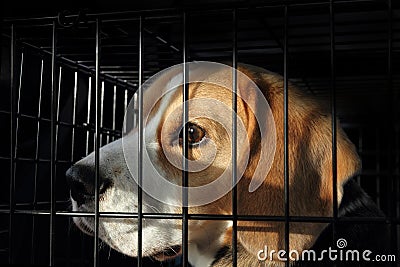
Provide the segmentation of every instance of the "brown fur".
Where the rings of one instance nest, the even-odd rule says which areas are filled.
[[[288,100],[289,180],[290,208],[289,212],[291,216],[332,216],[333,193],[332,171],[331,116],[321,105],[321,104],[310,96],[303,93],[290,83]],[[277,145],[274,163],[265,181],[264,186],[253,193],[246,192],[248,180],[244,179],[239,187],[239,214],[271,215],[280,216],[284,215],[284,150],[283,82],[282,78],[276,75],[264,73],[260,70],[241,69],[255,81],[264,93],[271,107],[274,116],[277,133]],[[284,249],[284,223],[258,222],[239,222],[239,239],[243,246],[253,255],[266,243],[270,249]],[[338,202],[340,203],[343,183],[360,169],[360,161],[353,146],[341,128],[338,125],[337,138],[337,180]],[[290,249],[296,249],[300,254],[303,249],[310,248],[326,225],[315,223],[290,223]],[[252,168],[249,168],[244,178],[251,177]],[[254,140],[255,144],[262,140]]]
[[[331,116],[317,100],[290,84],[289,88],[288,111],[289,179],[290,207],[289,212],[291,216],[332,216],[333,208],[332,155],[332,141]],[[238,106],[238,113],[245,125],[250,141],[250,162],[238,186],[238,213],[242,215],[284,216],[284,97],[282,77],[259,68],[241,65],[240,70],[250,77],[262,91],[270,106],[275,120],[277,139],[276,153],[272,167],[262,186],[252,193],[248,191],[250,181],[260,157],[261,134],[253,112],[239,97]],[[252,221],[238,221],[239,266],[258,266],[257,252],[267,244],[270,249],[280,250],[285,248],[284,237],[284,222]],[[359,170],[360,162],[354,147],[338,124],[337,133],[337,199],[339,204],[342,196],[342,184]],[[290,223],[289,247],[299,252],[312,246],[326,225],[321,223]],[[226,165],[231,156],[231,144],[224,132],[213,122],[207,119],[195,121],[207,130],[218,146],[218,153],[215,161]],[[230,91],[218,86],[207,84],[191,84],[190,89],[190,99],[205,97],[216,99],[231,107],[232,96]],[[232,214],[231,193],[211,204],[190,209],[190,213]],[[221,171],[217,165],[198,173],[191,173],[189,177],[191,187],[209,183],[213,177]],[[169,110],[173,110],[183,99],[179,89],[172,98]],[[161,152],[159,160],[161,168],[172,170],[173,168]],[[231,241],[231,230],[226,228],[225,245],[229,246]],[[248,94],[247,84],[242,82],[238,86],[241,93]],[[229,73],[216,73],[217,79],[230,79]],[[223,259],[214,266],[228,266],[227,261]],[[258,99],[250,94],[249,99],[257,105]],[[194,148],[190,156],[192,160],[198,157]],[[207,229],[209,222],[201,222],[203,229]],[[177,118],[175,124],[181,124],[181,118]],[[168,125],[168,127],[178,127],[175,125]],[[181,184],[179,179],[174,183]],[[276,261],[271,266],[280,263]],[[189,109],[196,109],[195,105]]]

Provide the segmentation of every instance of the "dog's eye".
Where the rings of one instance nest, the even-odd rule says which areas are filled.
[[[188,130],[188,143],[191,147],[192,146],[199,144],[202,141],[205,136],[205,132],[201,127],[197,125],[192,123],[188,123],[186,126]],[[182,128],[179,134],[179,142],[181,146],[183,142],[183,128]]]

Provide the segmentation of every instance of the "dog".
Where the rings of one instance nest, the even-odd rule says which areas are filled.
[[[294,217],[299,216],[323,217],[328,219],[320,222],[289,222],[289,249],[300,254],[313,250],[321,254],[330,247],[337,249],[336,242],[339,238],[347,242],[346,248],[388,253],[389,236],[382,212],[352,178],[358,174],[361,168],[361,162],[355,148],[337,121],[336,137],[337,173],[336,185],[339,221],[332,223],[334,199],[332,156],[332,118],[326,104],[289,83],[288,87],[288,150],[289,214]],[[237,214],[281,217],[285,215],[284,168],[284,81],[282,76],[255,66],[239,64],[238,71],[249,79],[237,78],[237,115],[245,132],[238,133],[238,166],[242,161],[241,138],[248,138],[247,160],[237,184]],[[157,100],[150,90],[143,90],[144,110],[150,110],[144,124],[145,148],[153,165],[171,183],[181,186],[182,170],[167,157],[168,153],[182,156],[183,137],[181,115],[173,114],[182,104],[182,85]],[[136,139],[140,131],[136,128],[123,138],[106,145],[100,149],[100,165],[99,206],[100,212],[129,212],[134,213],[138,211],[138,183],[128,165],[137,164],[138,156],[132,155],[133,159],[127,161],[124,155],[137,145]],[[231,113],[221,112],[209,106],[194,102],[189,105],[189,112],[195,111],[212,113],[206,118],[188,115],[188,159],[192,161],[212,157],[211,164],[189,174],[189,187],[197,187],[210,183],[225,169],[231,168],[229,161],[232,156],[230,132],[214,121],[213,117],[229,117]],[[283,257],[269,252],[285,249],[285,222],[277,220],[237,220],[237,256],[238,266],[284,266],[287,259],[294,266],[329,266],[335,264],[339,266],[368,266],[369,262],[361,260],[356,262],[332,261],[326,258],[316,263],[309,259]],[[232,266],[232,220],[189,220],[188,259],[192,267]],[[177,257],[181,254],[182,238],[182,222],[178,219],[168,219],[160,220],[144,218],[142,231],[143,239],[141,255],[163,261]],[[94,212],[94,153],[75,163],[67,172],[66,176],[70,186],[73,211]],[[134,218],[115,219],[100,217],[99,237],[112,248],[128,256],[137,257],[138,221]],[[267,172],[255,190],[249,190],[259,162],[263,160],[262,145],[267,136],[262,136],[264,130],[256,116],[264,112],[259,108],[262,98],[266,99],[273,117],[275,136],[274,155]],[[188,86],[189,100],[212,99],[232,110],[232,91],[216,84],[198,81]],[[225,193],[213,202],[189,206],[189,214],[232,214],[232,191]],[[143,213],[182,213],[181,207],[154,197],[143,190]],[[74,217],[75,226],[91,236],[94,232],[94,218]],[[232,71],[217,70],[212,73],[212,79],[228,84],[232,84]],[[157,77],[151,87],[163,88],[182,75]],[[366,222],[345,222],[339,219],[353,217],[377,217],[379,222],[374,224]],[[156,174],[145,174],[148,167],[145,162],[143,166],[143,183]],[[261,97],[250,89],[252,82],[261,90]],[[211,142],[216,150],[213,155],[209,154]],[[166,200],[172,192],[163,192]]]

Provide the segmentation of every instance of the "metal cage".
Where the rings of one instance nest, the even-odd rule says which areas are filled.
[[[183,257],[162,266],[188,266],[188,220],[231,220],[233,224],[233,251],[232,266],[236,266],[237,222],[241,220],[278,220],[285,224],[286,250],[289,243],[289,222],[316,222],[353,223],[338,219],[336,200],[332,218],[291,216],[289,212],[288,159],[288,83],[293,82],[311,94],[330,99],[332,117],[339,116],[346,132],[357,148],[363,162],[363,171],[355,179],[387,215],[387,219],[367,218],[363,223],[382,223],[390,225],[392,254],[399,256],[400,234],[399,168],[400,164],[399,142],[400,20],[399,6],[396,1],[352,0],[308,1],[244,1],[228,3],[223,1],[205,5],[192,5],[158,9],[102,13],[92,13],[89,9],[75,13],[61,12],[50,17],[4,18],[2,23],[1,80],[0,119],[4,134],[0,142],[0,164],[2,171],[0,202],[0,263],[8,263],[76,266],[99,265],[160,266],[139,254],[137,260],[126,257],[103,245],[96,230],[94,239],[86,236],[73,227],[71,218],[75,216],[93,216],[98,226],[99,217],[126,218],[139,218],[139,252],[142,248],[141,229],[143,218],[163,220],[174,219],[182,220]],[[70,212],[69,192],[64,175],[69,166],[92,151],[96,153],[96,182],[99,178],[99,150],[101,146],[121,137],[124,112],[131,98],[135,98],[137,110],[136,125],[142,129],[140,85],[155,73],[170,66],[196,60],[207,60],[227,63],[234,67],[240,62],[250,63],[284,75],[285,150],[285,215],[281,217],[265,216],[246,216],[237,214],[237,195],[234,187],[232,197],[233,215],[191,214],[184,207],[182,214],[145,214],[140,207],[136,214],[99,213],[97,204],[95,212],[90,214]],[[336,121],[332,119],[333,184],[336,185]],[[188,184],[188,172],[182,172],[182,185]],[[232,150],[234,167],[236,163],[235,141]],[[184,86],[184,99],[188,99],[187,86]],[[389,266],[400,266],[399,260]],[[238,179],[234,171],[232,181]],[[139,197],[139,208],[143,200]]]

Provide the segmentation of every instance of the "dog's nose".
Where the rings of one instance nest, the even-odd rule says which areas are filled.
[[[75,165],[67,170],[66,175],[67,181],[70,187],[71,193],[71,197],[80,205],[84,203],[89,200],[93,200],[95,193],[95,174],[94,167],[87,166],[83,165]],[[111,185],[110,180],[100,175],[99,180],[99,195],[103,195]]]

